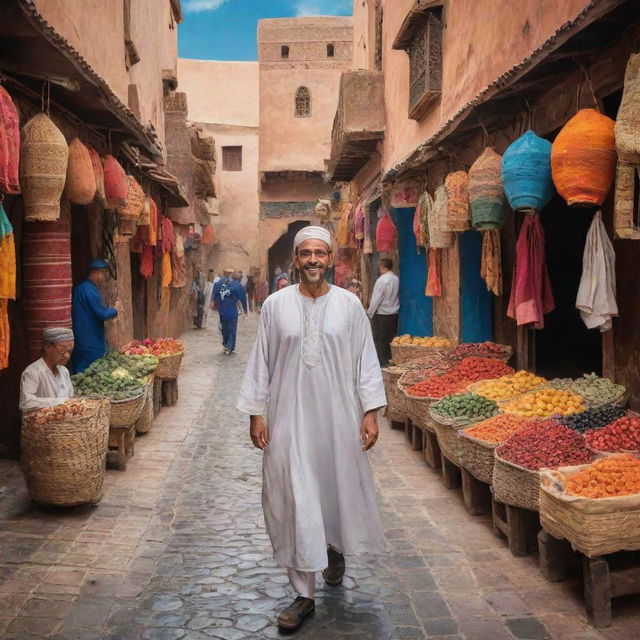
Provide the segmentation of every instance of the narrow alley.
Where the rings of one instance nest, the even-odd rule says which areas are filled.
[[[43,510],[30,503],[17,462],[0,461],[0,599],[0,638],[19,640],[54,638],[58,640],[164,640],[217,638],[231,640],[278,637],[275,615],[292,597],[286,574],[273,563],[260,509],[260,452],[250,445],[245,419],[234,409],[235,398],[257,325],[257,315],[240,322],[238,355],[229,357],[222,354],[213,317],[205,330],[185,334],[187,353],[181,376],[179,405],[163,410],[150,433],[137,439],[135,454],[126,473],[108,470],[105,495],[99,506],[64,510]],[[458,492],[448,492],[398,431],[391,431],[383,418],[380,439],[372,455],[389,554],[380,558],[364,557],[348,565],[343,588],[319,587],[315,617],[307,621],[296,637],[324,639],[441,638],[475,640],[543,639],[570,640],[632,640],[640,633],[638,621],[621,600],[613,627],[601,633],[587,627],[578,580],[553,585],[544,581],[533,558],[513,558],[502,541],[495,538],[488,517],[468,518]]]

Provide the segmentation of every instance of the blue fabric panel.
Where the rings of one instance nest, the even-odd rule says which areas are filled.
[[[486,284],[480,275],[482,240],[481,233],[474,231],[469,231],[459,235],[461,305],[461,342],[480,342],[492,339],[492,296],[487,290]]]
[[[426,252],[424,248],[418,253],[416,249],[416,242],[413,230],[413,221],[415,208],[393,208],[392,212],[398,231],[400,295],[399,333],[417,336],[433,336],[433,319],[432,298],[425,296],[425,292],[427,275]]]

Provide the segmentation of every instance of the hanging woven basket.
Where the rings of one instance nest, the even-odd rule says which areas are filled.
[[[469,230],[470,226],[469,211],[469,198],[468,191],[469,179],[468,174],[464,171],[457,171],[448,174],[445,180],[444,186],[446,194],[447,211],[446,226],[450,231],[457,232],[463,232]]]
[[[440,249],[447,249],[452,247],[455,242],[455,234],[447,228],[447,199],[445,187],[442,185],[436,189],[433,206],[428,210],[429,242],[431,248]]]
[[[96,179],[90,153],[87,147],[82,143],[78,137],[75,137],[69,145],[69,156],[65,192],[66,196],[72,203],[80,205],[87,205],[94,199],[96,192]]]
[[[124,206],[115,208],[119,217],[138,221],[143,212],[146,198],[145,194],[141,186],[133,176],[127,174],[127,184],[128,184],[126,200]]]
[[[93,169],[96,186],[96,195],[99,202],[104,204],[106,199],[105,193],[104,172],[101,159],[97,151],[93,147],[89,146],[88,149]]]
[[[594,109],[583,109],[570,119],[556,137],[552,147],[551,162],[553,181],[558,192],[570,206],[600,206],[613,184],[617,158],[614,131],[615,122]]]
[[[495,229],[501,228],[508,212],[502,180],[502,157],[491,147],[487,147],[469,170],[469,197],[473,227],[480,230]]]
[[[104,159],[103,165],[105,198],[105,204],[107,208],[114,209],[125,205],[128,191],[128,185],[127,176],[124,170],[118,161],[111,155],[107,155]]]
[[[15,194],[20,193],[20,187],[18,173],[20,154],[20,142],[19,115],[11,97],[5,89],[0,86],[0,190],[7,194]]]
[[[502,175],[505,194],[512,209],[517,210],[541,210],[551,199],[555,191],[551,175],[551,143],[529,130],[510,145],[504,154],[502,161]]]
[[[616,148],[621,160],[629,163],[640,164],[640,53],[635,53],[630,56],[625,73],[623,97],[618,112],[614,129]]]
[[[60,216],[60,201],[65,185],[69,151],[64,135],[47,115],[40,113],[27,122],[22,131],[22,142],[19,174],[21,187],[25,208],[25,219],[31,221],[56,221]]]

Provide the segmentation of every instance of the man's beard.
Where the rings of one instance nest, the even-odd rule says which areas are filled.
[[[318,266],[317,270],[309,271],[309,267],[307,266],[300,270],[301,279],[306,283],[311,284],[316,284],[320,282],[324,281],[327,271],[327,267]]]

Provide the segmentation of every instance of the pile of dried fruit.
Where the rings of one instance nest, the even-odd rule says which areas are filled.
[[[621,496],[640,493],[640,460],[631,454],[622,454],[597,460],[587,468],[568,476],[566,483],[566,492],[571,495],[589,498],[597,498]]]
[[[459,378],[459,376],[451,372],[443,375],[430,377],[414,384],[405,390],[407,394],[419,397],[436,398],[441,398],[464,390],[467,385],[467,381]]]
[[[452,342],[447,338],[435,336],[431,337],[416,337],[406,334],[395,337],[392,342],[392,345],[399,346],[417,346],[433,348],[440,348],[453,346]]]
[[[89,408],[89,404],[87,400],[79,399],[71,399],[63,403],[52,407],[44,408],[33,412],[33,420],[38,424],[45,424],[53,422],[58,422],[84,414]]]
[[[588,443],[594,450],[606,452],[635,451],[640,450],[640,417],[626,416],[616,420],[607,426],[597,430],[590,430],[585,433],[585,437]]]
[[[480,382],[473,388],[474,392],[494,400],[503,400],[513,398],[545,383],[545,379],[527,371],[522,370],[511,375],[503,376],[494,380],[488,380]]]
[[[583,398],[577,394],[569,390],[549,388],[544,388],[501,403],[501,407],[505,412],[514,413],[528,417],[548,417],[556,415],[562,416],[581,412],[586,409]]]
[[[456,372],[461,378],[470,382],[499,378],[503,376],[514,374],[514,369],[510,367],[500,360],[493,358],[471,356],[463,359],[451,370]]]
[[[588,447],[584,437],[553,419],[548,419],[521,430],[512,436],[496,450],[497,455],[506,460],[522,467],[532,470],[538,470],[544,467],[555,468],[562,466],[578,465],[590,462],[595,458],[595,454]]]
[[[560,422],[566,426],[582,433],[590,429],[601,429],[609,424],[622,417],[626,414],[626,410],[622,407],[606,404],[597,408],[589,409],[580,413],[570,415],[562,417]]]
[[[615,384],[607,378],[598,377],[594,372],[590,374],[586,374],[572,383],[571,389],[582,396],[592,405],[600,405],[614,401],[621,397],[625,390],[623,386]]]
[[[454,355],[457,357],[467,357],[472,356],[501,358],[509,355],[511,351],[509,347],[488,341],[480,343],[464,343],[459,345],[454,351]]]
[[[486,419],[498,413],[498,408],[495,402],[473,393],[463,393],[465,394],[449,395],[434,403],[431,408],[434,413],[445,418],[467,419],[471,421],[482,419]]]
[[[513,414],[500,414],[464,429],[464,433],[472,437],[492,443],[500,443],[505,441],[514,434],[526,428],[535,426],[536,422],[534,419],[524,417]]]

